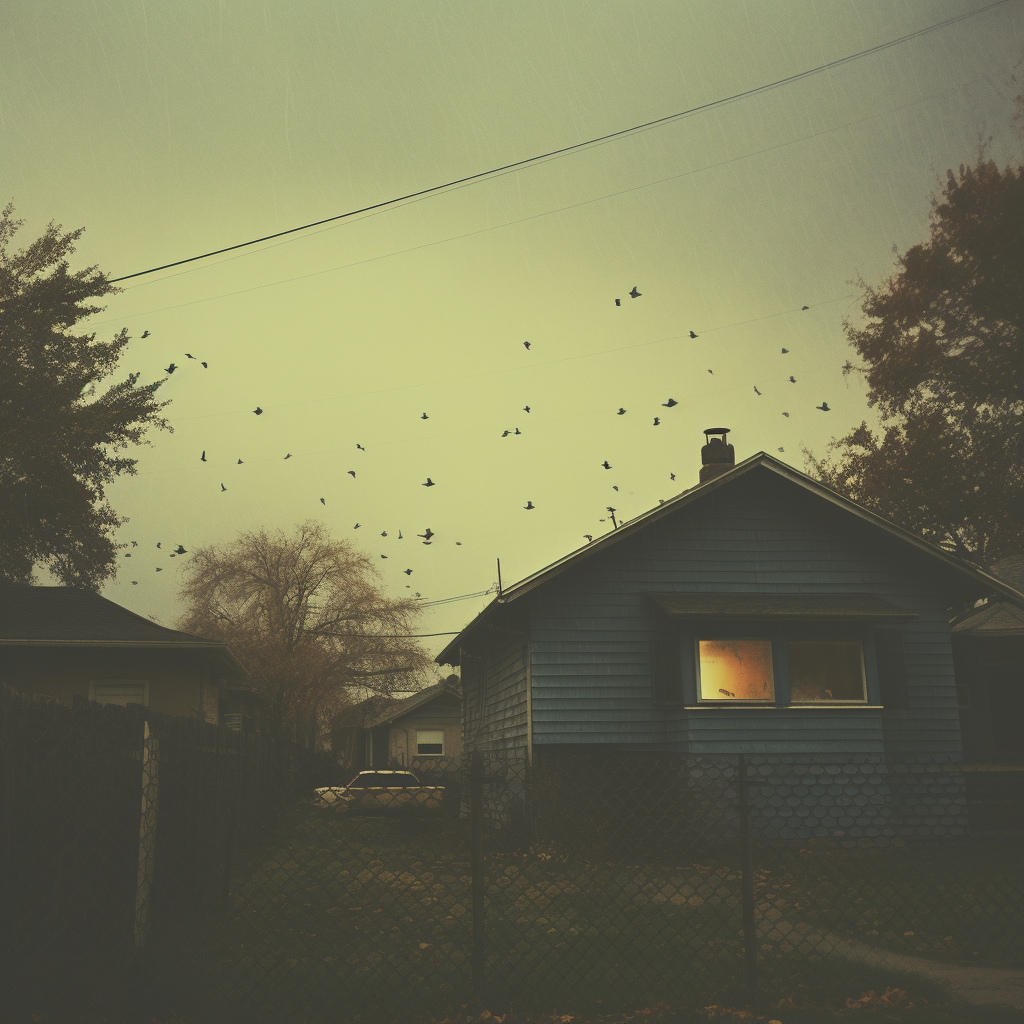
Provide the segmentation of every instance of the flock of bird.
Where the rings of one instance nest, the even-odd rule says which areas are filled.
[[[422,533],[417,535],[424,545],[432,545],[435,534],[429,527]],[[616,508],[608,506],[606,510],[609,515],[599,521],[604,522],[610,519],[613,529],[617,529]],[[517,426],[512,429],[504,429],[500,437],[521,436],[522,431]],[[191,353],[184,353],[186,359],[198,362],[204,369],[208,369],[208,362],[200,359]],[[670,397],[660,405],[668,410],[680,405],[678,401]],[[169,557],[174,557],[187,554],[186,548],[179,544]],[[181,367],[172,361],[164,370],[169,376]],[[628,294],[631,299],[642,298],[642,294],[635,285]],[[428,476],[421,486],[433,488],[437,484]],[[537,506],[529,499],[522,509],[529,511],[535,510]],[[661,415],[654,415],[652,426],[657,427],[662,425]],[[825,400],[816,409],[825,412],[832,411]],[[258,404],[251,414],[262,417],[264,411]],[[620,406],[614,414],[620,416],[627,415],[628,409]],[[607,459],[599,464],[604,470],[612,470],[612,466]],[[531,341],[523,341],[525,351],[532,351]],[[208,462],[206,450],[202,450],[200,457],[201,462]],[[700,336],[691,329],[688,333],[690,339],[696,339]],[[345,472],[354,479],[358,476],[356,471],[350,469]],[[401,570],[408,577],[414,572],[410,567]],[[531,405],[525,405],[522,410],[527,414],[531,414]],[[428,413],[424,411],[419,418],[424,421],[429,419]],[[787,380],[795,385],[797,378],[790,374]],[[224,493],[229,489],[220,481],[220,492]],[[291,459],[293,453],[289,452],[282,457],[284,461]],[[621,306],[621,298],[614,298],[615,307]],[[355,446],[358,451],[367,452],[358,442]],[[587,541],[592,543],[593,535],[583,534]],[[755,395],[762,396],[762,392],[754,385]],[[145,330],[140,337],[149,338],[150,332]],[[319,497],[320,503],[326,507],[326,498]],[[244,461],[240,456],[235,464],[243,465]],[[352,529],[361,529],[362,524],[357,522]],[[400,529],[396,539],[405,539]],[[781,354],[788,354],[789,350],[783,346]],[[670,480],[676,480],[675,473],[670,473]],[[138,547],[137,541],[132,540],[132,548]],[[389,536],[386,530],[381,533],[382,538]],[[782,415],[788,418],[791,414],[785,410]],[[380,554],[381,559],[388,559],[388,555]],[[800,308],[805,311],[811,307],[805,305]],[[618,485],[613,485],[612,490],[619,491]],[[131,580],[132,585],[138,585],[138,580]],[[456,546],[461,546],[461,541],[455,541]],[[707,369],[709,375],[715,372],[711,369]],[[124,557],[133,557],[129,551]],[[784,448],[779,447],[778,452],[784,452]],[[163,568],[159,567],[155,570],[160,573]],[[659,499],[659,503],[664,503],[664,499]],[[155,547],[161,548],[159,541]]]

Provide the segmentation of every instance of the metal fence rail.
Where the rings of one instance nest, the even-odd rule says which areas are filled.
[[[893,975],[900,956],[1024,967],[1024,877],[1019,836],[972,832],[961,798],[962,774],[954,765],[885,766],[869,759],[836,765],[827,757],[696,757],[688,754],[543,752],[481,751],[398,766],[445,790],[438,813],[342,813],[313,803],[313,787],[347,782],[336,766],[261,735],[84,702],[73,709],[9,693],[3,702],[0,896],[3,900],[2,984],[10,1020],[93,1008],[142,1020],[169,1014],[184,1022],[338,1022],[353,1014],[442,1012],[476,994],[495,1009],[626,1008],[659,1000],[677,1003],[767,1001],[805,990],[854,996]]]

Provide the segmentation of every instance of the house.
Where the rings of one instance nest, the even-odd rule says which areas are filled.
[[[895,819],[919,835],[956,832],[966,821],[963,773],[956,770],[964,755],[949,621],[952,609],[985,597],[1022,603],[1024,595],[1001,579],[926,542],[761,451],[736,465],[727,427],[706,430],[699,483],[501,592],[437,657],[438,663],[462,666],[466,749],[525,750],[531,761],[555,752],[674,752],[700,759],[747,754],[786,768],[802,803],[827,802],[799,777],[815,765],[849,779],[873,779],[886,812],[843,817],[846,835],[889,833]],[[925,813],[914,802],[926,791],[944,806]]]
[[[108,704],[141,704],[167,715],[202,718],[217,725],[223,718],[230,727],[240,728],[253,703],[245,670],[226,644],[161,626],[93,592],[68,587],[24,585],[0,582],[0,678],[20,691],[47,695],[68,703],[77,698]]]
[[[957,693],[972,820],[992,829],[1024,828],[1024,607],[1000,599],[981,599],[952,622],[952,641],[957,684]],[[988,572],[1019,591],[1024,591],[1024,555],[1016,555],[993,563]]]
[[[438,683],[395,699],[373,696],[341,712],[332,722],[332,750],[350,767],[360,770],[367,768],[386,768],[396,764],[410,765],[415,758],[456,758],[462,752],[462,698],[458,675],[452,675]]]

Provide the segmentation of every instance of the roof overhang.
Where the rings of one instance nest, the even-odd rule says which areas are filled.
[[[249,673],[228,646],[218,642],[183,641],[167,642],[151,641],[60,639],[32,639],[0,638],[0,646],[64,648],[117,649],[128,649],[157,651],[178,650],[201,650],[220,656],[231,669],[243,677],[248,678]]]
[[[842,594],[725,594],[692,593],[652,593],[647,596],[670,617],[711,619],[728,618],[757,619],[787,619],[792,618],[826,620],[907,621],[918,618],[917,613],[897,606],[872,595]]]

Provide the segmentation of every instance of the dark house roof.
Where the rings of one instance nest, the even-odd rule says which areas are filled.
[[[954,636],[988,637],[1005,636],[1024,636],[1024,609],[1013,603],[998,601],[975,610],[969,611],[952,626]],[[1024,554],[1009,557],[993,563],[989,567],[989,572],[1001,579],[1019,591],[1024,591]]]
[[[161,649],[200,649],[218,653],[235,672],[244,676],[246,672],[225,643],[159,625],[93,592],[69,587],[27,585],[2,582],[0,586],[0,646],[73,646]]]
[[[981,589],[1023,603],[1024,594],[1000,579],[922,539],[894,522],[844,497],[808,475],[794,469],[764,452],[759,452],[728,470],[710,478],[656,507],[622,524],[602,537],[567,555],[505,590],[456,636],[435,659],[439,664],[458,664],[460,647],[464,645],[468,635],[479,627],[496,624],[504,608],[580,562],[604,550],[717,489],[755,471],[768,471],[852,514],[945,565],[956,574],[969,579]]]

